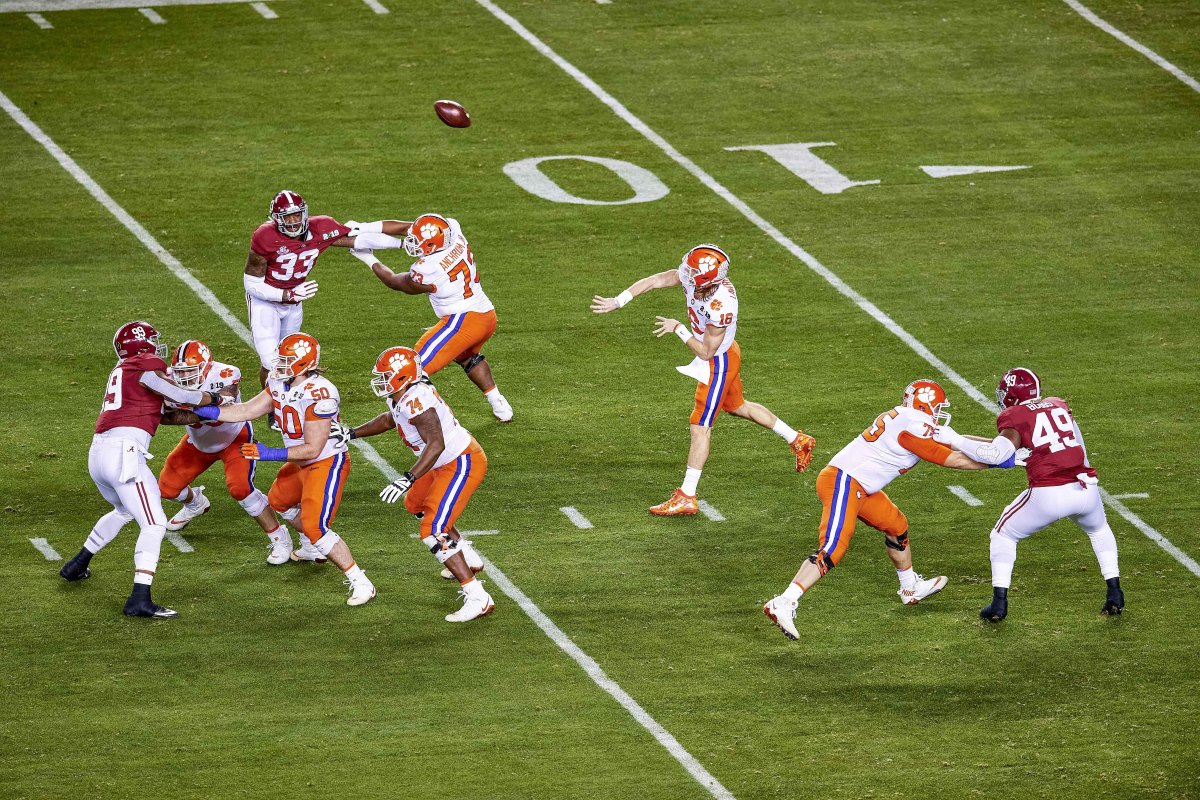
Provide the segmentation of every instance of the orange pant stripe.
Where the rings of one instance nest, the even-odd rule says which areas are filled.
[[[431,535],[444,533],[452,528],[466,507],[471,497],[482,483],[488,468],[486,454],[474,440],[471,446],[453,461],[428,472],[415,482],[405,497],[406,509],[412,514],[422,513],[420,536],[423,540]]]
[[[826,553],[833,564],[838,564],[850,545],[858,519],[889,536],[902,537],[908,530],[906,517],[883,491],[868,494],[852,476],[833,466],[827,466],[817,477],[816,490],[822,504],[822,516],[820,524],[820,549]]]
[[[743,388],[740,372],[741,359],[739,346],[735,341],[729,350],[709,361],[710,378],[708,383],[698,384],[695,394],[693,410],[690,419],[690,424],[711,427],[720,411],[733,411],[744,404]]]

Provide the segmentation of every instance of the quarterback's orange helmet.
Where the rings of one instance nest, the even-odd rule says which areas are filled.
[[[729,257],[721,248],[712,244],[703,244],[692,248],[684,257],[679,268],[679,274],[682,282],[686,285],[701,288],[720,282],[726,277],[729,266]]]

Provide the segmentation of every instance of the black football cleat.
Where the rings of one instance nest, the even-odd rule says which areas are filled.
[[[982,620],[989,622],[998,622],[1003,620],[1007,615],[1008,608],[1007,595],[1007,588],[999,587],[994,587],[994,593],[992,601],[989,605],[980,611],[979,615]]]
[[[1124,595],[1119,583],[1119,578],[1113,578],[1106,581],[1107,587],[1107,592],[1106,599],[1101,609],[1101,614],[1108,615],[1121,615],[1125,604]]]
[[[91,573],[88,565],[90,561],[92,554],[85,550],[82,550],[73,557],[61,568],[59,573],[62,578],[70,582],[82,580],[90,577]]]
[[[124,607],[124,615],[131,617],[143,617],[161,619],[167,619],[177,617],[178,613],[174,610],[155,604],[151,598],[149,585],[135,584],[131,593]]]

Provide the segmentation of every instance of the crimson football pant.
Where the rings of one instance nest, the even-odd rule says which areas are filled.
[[[135,519],[140,529],[134,553],[135,583],[150,584],[158,563],[165,526],[166,516],[162,508],[157,480],[146,464],[146,454],[137,441],[120,437],[96,435],[89,452],[89,473],[102,495],[114,508],[99,519],[83,545],[93,555],[114,539],[127,522]]]

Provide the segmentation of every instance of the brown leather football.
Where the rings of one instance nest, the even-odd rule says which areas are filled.
[[[456,128],[465,128],[470,126],[471,122],[470,116],[463,106],[453,100],[439,100],[434,103],[434,108],[438,118],[447,125]]]

